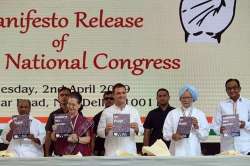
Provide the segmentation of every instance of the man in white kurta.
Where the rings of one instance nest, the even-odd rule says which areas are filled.
[[[126,104],[126,90],[123,84],[116,84],[113,89],[114,102],[115,104],[110,107],[105,109],[102,114],[99,123],[97,131],[97,133],[100,137],[105,138],[105,156],[116,156],[119,151],[121,152],[125,152],[135,154],[137,153],[135,137],[137,135],[142,135],[143,133],[143,128],[138,111],[133,107]],[[113,136],[113,130],[112,132],[113,124],[113,115],[116,114],[129,114],[130,116],[130,136],[125,137],[121,137]]]
[[[2,135],[1,136],[2,139],[5,144],[9,144],[7,150],[12,153],[17,157],[23,158],[24,157],[32,158],[33,157],[43,157],[43,148],[42,146],[44,141],[45,131],[44,127],[40,121],[30,116],[29,115],[30,122],[31,120],[30,127],[30,133],[29,138],[19,139],[13,139],[12,131],[10,125],[12,121],[12,119],[3,131]],[[25,100],[19,99],[17,105],[19,114],[21,115],[25,114],[29,114],[31,106],[29,100]]]
[[[249,154],[250,152],[250,102],[247,98],[240,97],[240,91],[241,89],[239,81],[236,79],[229,79],[228,81],[227,79],[225,86],[226,86],[226,90],[229,97],[229,98],[220,102],[214,117],[213,125],[214,129],[217,134],[221,134],[220,139],[221,137],[221,150],[222,152],[232,150],[240,152],[242,154]],[[240,115],[239,116],[240,124],[239,123],[240,131],[240,136],[232,137],[230,136],[224,137],[222,133],[224,129],[222,125],[222,115],[229,115],[236,114]]]
[[[200,144],[201,140],[205,140],[207,137],[209,132],[209,128],[207,120],[205,114],[197,108],[193,107],[192,103],[197,100],[198,95],[197,91],[193,86],[189,85],[186,85],[180,90],[179,95],[181,103],[181,108],[177,108],[173,110],[168,114],[166,119],[165,120],[163,128],[163,138],[166,140],[171,141],[170,147],[170,151],[171,155],[176,156],[197,156],[201,155],[201,148]],[[180,117],[192,117],[192,128],[190,134],[188,138],[183,138],[177,131],[178,124]]]

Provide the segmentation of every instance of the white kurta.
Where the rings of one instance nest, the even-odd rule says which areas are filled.
[[[245,123],[245,127],[244,129],[240,129],[240,136],[238,137],[223,137],[221,134],[221,151],[235,150],[238,151],[243,154],[247,154],[250,150],[250,102],[249,100],[242,97],[241,97],[237,100],[236,105],[236,114],[239,114],[239,120],[244,121]],[[213,126],[214,129],[217,134],[220,134],[220,128],[222,124],[222,115],[233,114],[234,114],[233,107],[233,102],[230,98],[220,102],[214,117]]]
[[[112,130],[109,132],[107,136],[105,136],[105,129],[107,124],[109,123],[113,123],[113,114],[130,114],[130,123],[136,122],[138,125],[139,131],[138,135],[142,135],[144,130],[141,122],[140,117],[138,112],[134,107],[127,105],[121,110],[120,108],[115,105],[113,105],[110,107],[105,109],[102,114],[99,123],[97,131],[97,133],[100,137],[105,138],[105,155],[108,156],[115,156],[117,151],[123,151],[131,153],[137,153],[135,138],[136,133],[135,135],[134,129],[130,129],[130,136],[128,137],[117,137],[113,136],[113,134]]]
[[[41,143],[41,145],[39,145],[35,143],[29,139],[25,138],[26,139],[11,139],[10,143],[6,140],[6,136],[10,130],[9,124],[11,123],[11,120],[4,130],[1,136],[4,143],[9,145],[7,150],[12,153],[17,157],[30,157],[28,158],[37,157],[43,157],[43,146],[45,134],[45,130],[44,127],[40,121],[30,116],[31,123],[30,128],[30,133],[34,135],[34,137],[39,139]]]
[[[182,116],[184,116],[182,112],[181,108],[177,108],[171,111],[167,116],[164,123],[163,130],[163,138],[168,141],[171,140],[170,149],[170,151],[171,155],[178,156],[197,156],[201,155],[201,149],[200,142],[201,140],[205,140],[207,137],[209,132],[209,128],[207,120],[205,114],[201,111],[193,107],[191,112],[191,108],[185,110],[185,116],[191,116],[197,118],[199,127],[199,129],[194,129],[192,126],[191,132],[189,136],[189,138],[184,138],[178,141],[176,141],[172,140],[172,135],[176,133],[178,125],[179,119]]]

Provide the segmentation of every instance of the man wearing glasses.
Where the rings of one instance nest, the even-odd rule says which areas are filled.
[[[105,152],[104,145],[105,139],[98,136],[97,135],[97,129],[100,119],[101,116],[103,111],[100,112],[94,116],[93,120],[94,122],[94,127],[92,143],[92,151],[94,155],[99,156],[104,156]],[[105,91],[103,95],[103,103],[105,108],[107,108],[114,104],[114,100],[113,96],[112,91]]]
[[[227,94],[229,98],[220,102],[214,117],[214,130],[218,133],[216,134],[221,134],[221,151],[227,151],[232,150],[240,152],[242,154],[246,154],[250,155],[250,101],[247,99],[240,96],[241,87],[238,79],[231,79],[233,78],[226,80],[225,86]],[[233,114],[237,115],[238,113],[239,120],[240,136],[226,136],[223,134],[225,130],[225,128],[222,124],[222,116],[227,115],[233,115]]]
[[[185,84],[179,91],[179,98],[181,105],[180,107],[173,110],[169,112],[165,120],[163,127],[163,138],[167,141],[171,141],[170,148],[171,155],[176,156],[198,156],[202,155],[201,150],[200,142],[206,139],[208,135],[209,129],[208,123],[205,115],[202,111],[197,108],[192,104],[198,100],[198,92],[196,88],[189,84]],[[190,128],[185,131],[181,131],[177,129]],[[180,123],[181,119],[185,119],[189,121],[183,121]]]

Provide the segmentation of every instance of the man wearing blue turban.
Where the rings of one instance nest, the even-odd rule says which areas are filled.
[[[179,91],[179,97],[180,99],[187,90],[191,95],[192,96],[193,102],[197,101],[198,97],[198,93],[197,89],[193,86],[189,84],[185,84]]]
[[[209,132],[209,128],[207,120],[205,114],[200,110],[194,107],[193,104],[198,98],[198,92],[196,88],[189,84],[185,84],[179,91],[179,99],[181,103],[181,107],[173,110],[168,114],[165,120],[163,128],[163,136],[165,140],[171,141],[170,150],[171,154],[175,156],[197,156],[201,155],[201,151],[200,142],[201,140],[205,140],[207,137]],[[176,131],[178,127],[180,118],[184,117],[190,120],[192,126],[189,134],[186,138],[181,134]]]

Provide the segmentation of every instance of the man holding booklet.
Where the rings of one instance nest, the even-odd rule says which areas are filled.
[[[209,132],[209,128],[207,120],[205,114],[201,111],[193,106],[193,102],[197,101],[198,95],[196,88],[191,85],[187,84],[179,90],[179,98],[181,103],[181,107],[170,111],[165,120],[163,128],[163,138],[168,141],[171,140],[170,151],[171,155],[178,156],[197,156],[201,155],[201,150],[200,141],[207,138]]]
[[[52,156],[52,154],[59,155],[60,155],[61,146],[58,146],[64,143],[66,144],[67,142],[63,140],[60,140],[63,142],[58,145],[55,142],[51,140],[51,134],[53,131],[52,127],[54,124],[54,119],[57,114],[67,114],[68,112],[67,106],[69,95],[71,94],[71,90],[68,88],[64,86],[58,89],[58,96],[57,101],[59,102],[60,106],[60,108],[54,111],[49,115],[48,120],[45,127],[46,133],[44,148],[44,156],[47,157]]]
[[[43,155],[43,147],[42,147],[44,139],[45,133],[44,127],[42,125],[40,121],[30,116],[31,104],[30,100],[22,99],[18,99],[17,102],[18,115],[13,116],[12,119],[4,130],[2,134],[2,140],[7,144],[9,143],[8,149],[7,149],[9,152],[14,154],[14,156],[19,157],[42,157]]]
[[[114,105],[111,106],[105,109],[102,114],[100,120],[97,131],[97,133],[100,137],[105,138],[105,156],[116,156],[120,152],[136,154],[137,152],[136,148],[135,135],[143,135],[143,127],[137,110],[133,107],[126,104],[127,97],[126,92],[126,87],[122,84],[119,83],[115,85],[114,84],[113,89]]]
[[[221,135],[221,152],[232,150],[240,152],[242,154],[250,154],[250,101],[247,99],[240,96],[241,87],[238,79],[228,79],[225,84],[226,91],[229,98],[220,102],[214,117],[214,121],[213,123],[214,129],[217,133]]]
[[[98,156],[104,156],[105,152],[104,143],[105,143],[105,139],[98,136],[97,134],[97,130],[98,126],[103,110],[102,110],[93,117],[94,125],[93,130],[92,147],[92,151],[93,155]],[[113,105],[114,104],[114,100],[112,91],[105,91],[103,95],[103,103],[105,108],[107,108]]]

